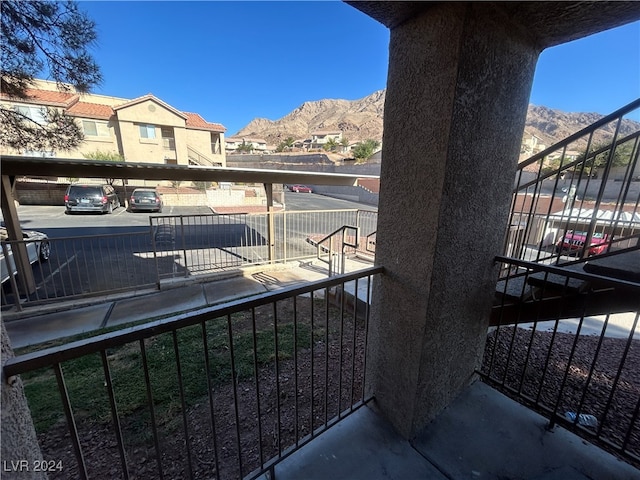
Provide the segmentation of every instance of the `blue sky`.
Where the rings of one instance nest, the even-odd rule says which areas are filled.
[[[294,2],[197,1],[193,2],[127,1],[80,1],[80,6],[97,24],[98,38],[93,53],[102,70],[104,81],[93,93],[133,99],[150,92],[179,110],[199,113],[209,122],[223,123],[229,137],[257,117],[277,120],[305,102],[327,98],[356,100],[386,87],[389,33],[388,29],[347,4],[336,1]],[[530,102],[566,111],[609,113],[640,96],[640,21],[629,25],[546,50],[540,56]]]

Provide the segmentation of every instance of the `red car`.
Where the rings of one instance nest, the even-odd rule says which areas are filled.
[[[581,231],[570,231],[572,230],[566,232],[562,239],[558,241],[555,248],[557,253],[563,253],[567,255],[575,254],[583,249],[587,235],[587,232]],[[592,237],[588,255],[590,256],[605,253],[608,246],[609,238],[609,234],[598,233],[594,233]]]
[[[312,188],[309,187],[305,185],[299,185],[298,184],[291,186],[291,188],[290,188],[292,192],[301,193],[313,193]]]

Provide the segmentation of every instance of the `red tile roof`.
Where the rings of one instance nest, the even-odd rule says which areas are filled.
[[[196,113],[182,112],[187,116],[186,125],[189,128],[200,129],[223,133],[227,130],[223,125],[216,123],[210,123],[205,121],[199,114]]]
[[[8,95],[4,93],[0,94],[2,98],[9,99],[16,101],[28,103],[36,103],[42,105],[58,106],[63,107],[70,105],[79,100],[79,96],[75,93],[56,91],[51,91],[32,89],[27,89],[26,92],[27,98],[24,99],[20,98],[12,98]]]
[[[115,114],[111,106],[84,102],[77,102],[65,111],[69,115],[79,117],[101,119],[108,119],[110,118]]]
[[[81,102],[78,94],[67,92],[42,90],[36,89],[27,89],[28,99],[22,99],[12,98],[4,93],[0,94],[0,98],[29,103],[35,103],[41,105],[45,105],[63,107],[68,115],[79,117],[101,119],[108,119],[112,117],[117,110],[148,100],[152,100],[166,107],[185,119],[187,128],[211,131],[214,132],[224,133],[226,129],[222,124],[216,123],[209,123],[202,117],[196,113],[181,112],[158,99],[151,94],[146,95],[129,101],[115,107],[97,103]]]

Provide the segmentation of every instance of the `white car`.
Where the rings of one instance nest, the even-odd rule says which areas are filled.
[[[27,250],[30,264],[37,262],[44,262],[49,259],[51,248],[47,235],[43,233],[35,231],[23,231],[23,237],[26,242]],[[16,275],[17,271],[11,248],[11,243],[6,243],[6,250],[8,253],[8,259],[5,258],[5,248],[0,249],[0,262],[1,284],[10,279],[10,270]],[[5,227],[0,227],[0,240],[4,242],[9,238]]]

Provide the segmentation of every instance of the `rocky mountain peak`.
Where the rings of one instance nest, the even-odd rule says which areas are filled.
[[[382,140],[384,105],[387,91],[383,89],[375,92],[359,100],[327,99],[305,102],[288,114],[276,121],[257,117],[233,136],[263,138],[271,145],[276,145],[289,136],[298,139],[310,138],[312,132],[320,130],[331,130],[342,131],[344,137],[353,142],[369,139]],[[536,135],[547,147],[586,127],[604,116],[600,114],[580,112],[570,113],[532,104],[529,105],[524,134]],[[610,126],[603,129],[593,141],[604,142],[607,136],[613,135],[615,126]],[[622,133],[640,128],[639,123],[626,120],[623,123]]]

